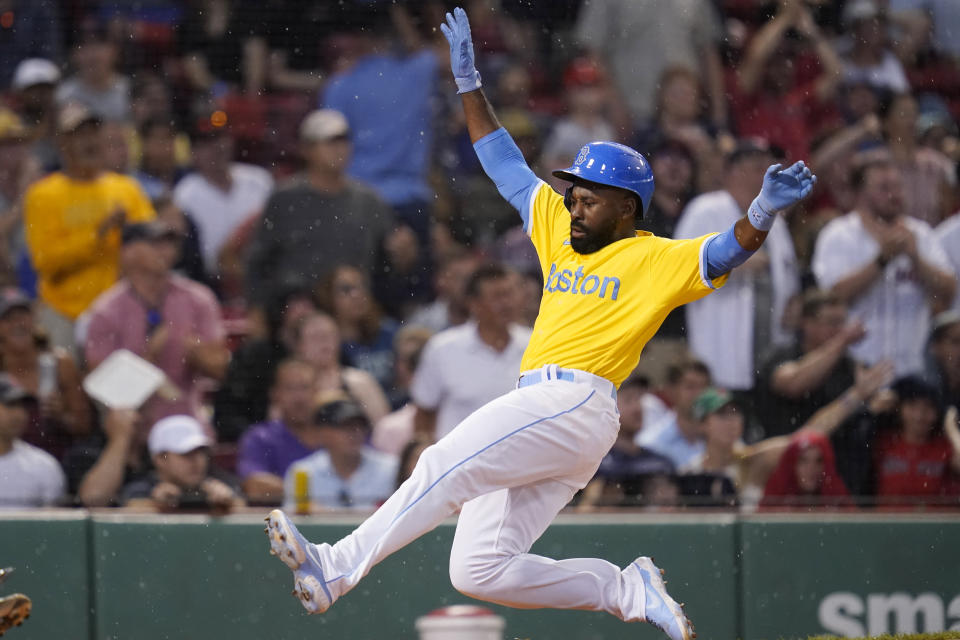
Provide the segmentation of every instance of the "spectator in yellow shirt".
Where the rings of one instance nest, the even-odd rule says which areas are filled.
[[[133,178],[103,170],[103,145],[100,119],[84,107],[74,104],[64,105],[59,115],[57,125],[63,169],[35,183],[25,194],[24,215],[27,244],[38,279],[38,320],[48,333],[53,345],[75,350],[74,325],[77,318],[99,294],[112,286],[118,279],[120,231],[124,223],[152,220],[155,216],[152,206]]]

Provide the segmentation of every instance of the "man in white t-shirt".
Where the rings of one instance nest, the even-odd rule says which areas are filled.
[[[256,215],[260,213],[274,186],[272,176],[261,167],[248,164],[232,162],[234,146],[224,127],[217,128],[204,123],[192,131],[191,140],[194,170],[178,183],[173,194],[175,204],[194,221],[198,229],[202,255],[208,273],[218,273],[220,254],[231,242],[236,240],[235,236],[244,224],[251,223]]]
[[[795,252],[785,219],[778,215],[763,247],[731,275],[725,286],[709,296],[686,305],[687,334],[691,352],[708,366],[717,385],[730,390],[749,390],[753,388],[756,362],[770,344],[788,343],[792,336],[781,324],[788,300],[799,290],[799,277]],[[741,141],[726,163],[724,189],[700,195],[689,203],[682,213],[674,238],[695,238],[713,232],[723,232],[743,216],[761,185],[765,170],[774,160],[770,150],[758,141]]]
[[[531,334],[530,329],[510,323],[516,304],[516,288],[510,273],[500,265],[492,264],[479,267],[467,282],[466,292],[471,321],[436,334],[425,345],[411,388],[411,396],[416,408],[414,422],[416,432],[434,440],[439,440],[474,411],[493,399],[514,389],[520,373],[520,363]]]
[[[65,476],[59,464],[54,457],[45,451],[27,443],[20,439],[28,420],[27,404],[34,399],[4,375],[0,375],[0,508],[27,507],[39,507],[53,505],[63,498],[65,491]]]
[[[928,334],[931,310],[948,306],[957,285],[946,254],[929,225],[905,214],[902,177],[899,169],[886,152],[872,152],[858,159],[853,168],[850,181],[856,195],[856,210],[829,222],[818,235],[811,267],[820,287],[827,290],[848,304],[851,317],[862,322],[866,330],[865,338],[850,347],[851,356],[857,361],[871,365],[883,360],[892,361],[897,377],[922,371],[924,344]]]
[[[956,214],[951,217],[943,221],[935,230],[935,235],[946,253],[951,265],[952,271],[958,283],[953,299],[952,308],[960,312],[960,214]]]

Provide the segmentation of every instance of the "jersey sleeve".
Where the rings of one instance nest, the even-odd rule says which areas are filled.
[[[528,206],[529,224],[528,232],[540,259],[541,265],[545,272],[550,262],[551,250],[565,241],[569,241],[569,213],[564,204],[563,197],[546,183],[541,181],[539,188],[532,193]]]
[[[729,272],[712,279],[707,276],[706,241],[716,234],[709,234],[692,239],[674,240],[653,237],[650,241],[658,243],[653,253],[651,266],[655,271],[657,279],[668,293],[668,299],[673,308],[700,298],[723,286],[729,276]]]

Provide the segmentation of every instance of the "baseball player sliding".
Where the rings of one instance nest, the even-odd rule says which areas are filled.
[[[279,509],[267,517],[270,548],[294,573],[296,594],[310,613],[321,613],[352,588],[378,563],[461,509],[448,568],[453,587],[470,597],[519,608],[551,608],[605,611],[625,621],[648,621],[675,640],[695,638],[690,621],[665,589],[661,573],[649,557],[640,557],[625,568],[593,558],[556,560],[528,553],[532,544],[579,489],[587,484],[616,437],[619,425],[615,390],[637,364],[642,349],[672,308],[702,297],[723,284],[729,272],[760,247],[777,214],[808,195],[817,179],[801,161],[782,171],[778,164],[767,169],[761,191],[744,217],[725,232],[688,240],[663,239],[635,228],[649,206],[655,184],[650,167],[638,152],[610,141],[586,144],[568,169],[553,174],[572,183],[562,197],[530,171],[514,141],[499,124],[481,88],[466,13],[458,7],[441,28],[450,45],[451,61],[472,142],[484,169],[504,196],[518,211],[539,256],[545,279],[543,298],[516,389],[482,407],[422,455],[411,477],[363,524],[335,544],[310,544]]]

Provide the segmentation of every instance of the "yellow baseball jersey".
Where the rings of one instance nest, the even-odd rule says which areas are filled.
[[[636,237],[617,241],[591,254],[579,254],[569,245],[570,215],[561,196],[545,183],[541,183],[529,202],[528,230],[540,260],[545,282],[539,314],[521,364],[522,372],[549,364],[585,371],[607,379],[619,386],[637,365],[642,349],[674,308],[705,296],[725,282],[728,274],[708,281],[702,249],[707,238],[714,234],[687,240],[661,238],[645,231],[637,231]]]
[[[24,197],[24,221],[27,243],[33,264],[38,276],[38,290],[40,298],[51,307],[71,319],[77,318],[97,296],[117,282],[119,271],[120,231],[114,228],[103,239],[98,236],[99,225],[119,208],[125,210],[127,222],[151,221],[155,216],[152,206],[136,181],[128,176],[105,172],[92,181],[74,181],[62,173],[54,173],[31,186]]]

